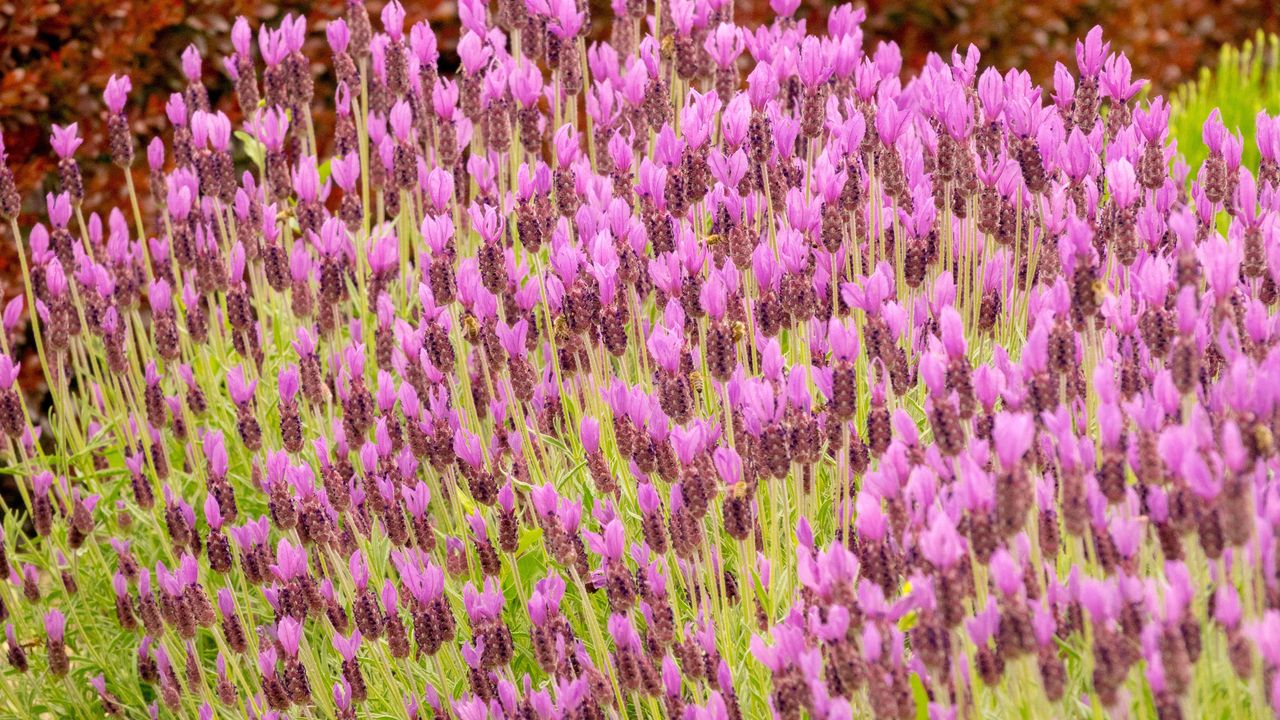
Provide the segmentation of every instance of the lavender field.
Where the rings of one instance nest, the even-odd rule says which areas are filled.
[[[0,461],[23,498],[4,515],[0,716],[25,717],[476,720],[851,718],[1265,718],[1280,712],[1280,327],[1280,119],[1257,107],[1249,138],[1211,112],[1196,138],[1171,136],[1171,110],[1095,27],[1045,88],[1019,69],[987,66],[973,46],[906,72],[897,46],[864,39],[862,9],[835,7],[818,35],[793,17],[799,0],[774,0],[768,25],[737,25],[728,0],[614,0],[609,43],[587,41],[588,5],[578,0],[463,0],[458,72],[440,72],[437,35],[393,0],[377,18],[351,0],[345,18],[314,29],[296,15],[273,27],[228,17],[234,55],[204,58],[193,45],[181,58],[185,89],[167,98],[163,133],[139,138],[125,113],[135,95],[128,76],[113,76],[102,98],[114,175],[131,202],[117,209],[86,204],[78,125],[48,127],[58,171],[42,217],[26,221],[14,175],[0,161],[0,211],[21,260],[23,291],[4,308],[0,348]],[[53,407],[45,414],[23,400],[13,331],[30,321]],[[215,71],[232,79],[243,123],[214,108],[201,78]],[[313,109],[337,114],[333,137],[317,137]],[[303,55],[308,30],[326,33],[330,53]],[[1189,168],[1175,141],[1202,143],[1203,165]]]

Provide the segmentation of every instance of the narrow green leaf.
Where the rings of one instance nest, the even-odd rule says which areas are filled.
[[[241,130],[234,131],[234,136],[241,141],[246,155],[253,162],[260,172],[264,170],[265,166],[265,158],[266,150],[264,145],[250,134]]]

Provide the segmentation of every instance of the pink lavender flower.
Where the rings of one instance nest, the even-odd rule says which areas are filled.
[[[108,109],[114,115],[122,112],[128,95],[132,89],[131,81],[128,76],[120,76],[112,75],[109,79],[103,97]]]
[[[66,649],[64,641],[66,618],[60,611],[55,608],[47,612],[44,617],[44,625],[46,637],[46,648],[48,655],[48,665],[50,673],[56,676],[65,676],[69,670],[69,661],[66,655]]]

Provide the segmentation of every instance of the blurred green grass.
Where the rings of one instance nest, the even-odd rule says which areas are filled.
[[[1178,149],[1194,172],[1207,156],[1207,150],[1200,136],[1203,124],[1215,107],[1220,109],[1222,120],[1228,129],[1240,131],[1244,136],[1243,167],[1256,167],[1258,162],[1255,120],[1258,111],[1264,109],[1274,116],[1280,109],[1280,36],[1259,31],[1253,40],[1247,41],[1239,46],[1223,45],[1216,69],[1201,68],[1197,78],[1178,86],[1170,97],[1171,108],[1170,133],[1177,142]]]

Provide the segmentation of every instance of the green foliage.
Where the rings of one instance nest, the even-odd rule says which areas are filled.
[[[1216,107],[1220,110],[1223,121],[1228,129],[1238,129],[1244,136],[1243,166],[1257,167],[1258,154],[1255,138],[1255,118],[1258,111],[1264,109],[1272,115],[1280,110],[1280,37],[1259,31],[1254,40],[1245,42],[1239,47],[1226,45],[1221,49],[1217,69],[1202,68],[1197,79],[1183,84],[1171,96],[1170,134],[1191,168],[1198,168],[1205,158],[1207,150],[1201,138],[1202,125]]]

